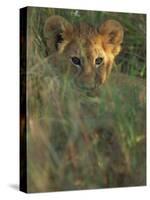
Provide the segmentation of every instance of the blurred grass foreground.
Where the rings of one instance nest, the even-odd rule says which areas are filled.
[[[139,14],[135,14],[117,13],[71,10],[43,8],[28,8],[27,29],[28,38],[27,45],[27,148],[27,192],[40,192],[66,190],[106,188],[128,186],[137,186],[146,184],[146,104],[145,83],[146,73],[145,54],[146,38],[145,27],[146,19],[145,15]],[[125,36],[122,53],[118,57],[113,72],[105,85],[101,87],[99,95],[91,96],[77,90],[68,76],[55,76],[53,66],[50,66],[45,60],[48,55],[43,34],[44,23],[48,17],[55,14],[61,15],[73,23],[80,21],[84,21],[94,25],[98,24],[107,19],[118,19],[125,29]]]

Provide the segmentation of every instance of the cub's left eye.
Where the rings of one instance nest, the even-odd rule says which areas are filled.
[[[72,57],[71,60],[73,64],[80,66],[81,64],[81,62],[79,58],[77,57]]]
[[[103,60],[103,58],[101,57],[99,57],[95,59],[95,61],[96,67],[97,67],[102,64]]]

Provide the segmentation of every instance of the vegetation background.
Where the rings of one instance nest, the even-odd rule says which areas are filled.
[[[71,10],[48,8],[28,8],[28,9],[28,16],[27,20],[28,24],[27,57],[27,99],[28,111],[27,134],[27,141],[28,163],[27,167],[28,173],[28,191],[33,192],[50,191],[112,187],[146,185],[146,96],[145,92],[146,66],[146,15],[141,14],[123,13],[97,12],[93,11]],[[63,16],[72,23],[83,21],[91,24],[95,26],[100,24],[107,19],[117,19],[123,26],[125,31],[125,35],[122,52],[118,57],[114,66],[114,71],[109,80],[100,90],[100,95],[96,96],[88,96],[86,93],[78,91],[68,76],[56,76],[54,68],[44,59],[49,55],[43,33],[44,23],[48,17],[55,14]]]

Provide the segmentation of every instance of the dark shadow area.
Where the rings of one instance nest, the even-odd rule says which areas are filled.
[[[19,185],[17,184],[11,184],[8,186],[15,190],[19,191]]]

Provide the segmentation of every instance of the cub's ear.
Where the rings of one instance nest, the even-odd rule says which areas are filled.
[[[68,42],[72,34],[71,33],[73,29],[72,25],[65,19],[63,17],[59,16],[52,16],[47,19],[45,24],[44,27],[44,36],[46,39],[47,45],[51,51],[63,51],[63,50],[65,46]]]
[[[120,52],[120,46],[123,41],[124,31],[122,26],[118,21],[114,20],[108,20],[106,21],[101,25],[99,29],[99,33],[103,36],[103,40],[104,44],[106,47],[107,49],[107,45],[111,46],[112,50],[112,52],[115,56],[116,55]]]

